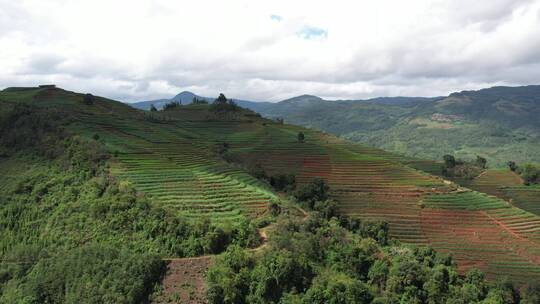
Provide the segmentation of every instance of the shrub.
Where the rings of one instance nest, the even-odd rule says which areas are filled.
[[[446,168],[452,168],[456,166],[456,160],[454,156],[447,154],[448,155],[444,155],[443,158],[445,165]]]
[[[480,156],[477,156],[476,161],[476,165],[482,168],[486,168],[487,162],[488,161],[484,158]]]
[[[88,93],[84,95],[83,99],[83,103],[86,105],[92,105],[94,102],[94,96],[91,94]]]
[[[271,176],[269,181],[271,186],[278,191],[288,191],[292,190],[296,188],[296,178],[294,174],[276,174],[278,175]]]
[[[303,132],[299,132],[297,135],[297,138],[298,142],[303,143],[305,139],[305,136]]]
[[[540,183],[540,167],[536,165],[530,164],[526,164],[524,165],[519,167],[519,173],[522,177],[524,179],[524,183],[527,185],[536,184]]]
[[[513,161],[508,161],[507,164],[508,168],[512,171],[515,172],[518,168],[517,164]]]

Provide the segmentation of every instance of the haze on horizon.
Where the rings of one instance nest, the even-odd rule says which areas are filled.
[[[540,84],[540,0],[512,0],[468,1],[464,0],[408,1],[264,1],[243,0],[221,1],[134,1],[30,0],[18,1],[0,0],[0,88],[54,83],[66,89],[97,94],[124,101],[136,101],[169,97],[187,89],[203,96],[216,96],[219,91],[235,98],[266,101],[276,101],[303,94],[311,94],[330,99],[360,99],[381,96],[441,96],[451,92],[500,85]]]

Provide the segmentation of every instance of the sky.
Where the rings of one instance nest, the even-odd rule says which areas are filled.
[[[310,94],[329,99],[361,99],[383,96],[442,96],[452,92],[501,85],[540,84],[540,0],[355,0],[351,1],[257,0],[176,0],[0,0],[0,88],[53,83],[68,90],[99,95],[128,102],[171,97],[185,90],[204,96],[216,96],[221,92],[229,97],[259,101],[277,101],[303,94]]]

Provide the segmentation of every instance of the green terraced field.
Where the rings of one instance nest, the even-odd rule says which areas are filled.
[[[383,220],[389,223],[391,236],[411,245],[431,245],[437,250],[451,252],[456,258],[462,271],[476,266],[486,271],[491,278],[507,274],[516,281],[540,280],[540,221],[533,198],[520,193],[522,186],[500,189],[489,185],[489,174],[483,177],[487,181],[476,185],[481,192],[471,191],[428,173],[437,171],[438,164],[409,158],[345,141],[328,134],[296,126],[281,124],[257,117],[252,112],[242,111],[221,116],[210,111],[208,105],[185,106],[176,111],[150,113],[132,109],[125,105],[100,98],[91,106],[82,105],[82,95],[60,90],[36,90],[17,100],[10,100],[5,103],[9,107],[18,102],[26,102],[45,107],[54,107],[70,116],[69,129],[84,136],[97,136],[115,156],[111,170],[112,174],[132,184],[151,198],[152,203],[161,205],[171,212],[188,216],[194,219],[208,218],[214,221],[233,223],[245,216],[255,217],[266,212],[268,203],[279,198],[268,186],[248,174],[246,168],[259,165],[270,175],[281,173],[294,173],[300,186],[320,176],[330,184],[332,197],[339,201],[339,212],[366,220]],[[515,197],[514,203],[495,197],[501,190]],[[227,145],[225,157],[233,163],[227,163],[218,151]],[[297,142],[298,131],[305,133],[305,142]],[[0,100],[5,101],[9,96],[0,93]]]

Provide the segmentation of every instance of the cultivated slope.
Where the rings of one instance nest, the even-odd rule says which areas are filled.
[[[269,174],[282,173],[295,173],[300,184],[322,176],[328,181],[343,213],[364,219],[389,221],[391,234],[406,243],[422,245],[428,244],[439,250],[454,254],[461,268],[478,267],[486,271],[490,277],[508,275],[519,281],[540,280],[540,217],[517,208],[498,198],[459,187],[451,183],[405,165],[409,163],[421,163],[376,149],[349,143],[330,135],[296,126],[279,124],[260,118],[248,111],[221,114],[210,111],[208,106],[186,106],[178,110],[151,114],[132,109],[120,103],[98,98],[93,105],[83,105],[83,96],[57,89],[24,91],[25,101],[42,106],[53,107],[74,117],[70,129],[87,136],[97,135],[116,156],[116,163],[112,169],[114,174],[132,183],[139,190],[148,193],[155,204],[163,205],[170,211],[196,218],[207,217],[216,221],[233,221],[244,214],[254,216],[265,211],[267,203],[277,198],[265,185],[247,174],[243,168],[259,165]],[[21,96],[6,92],[0,98],[13,103]],[[297,142],[298,131],[306,134],[305,142]],[[219,155],[224,156],[238,165],[226,163]]]

